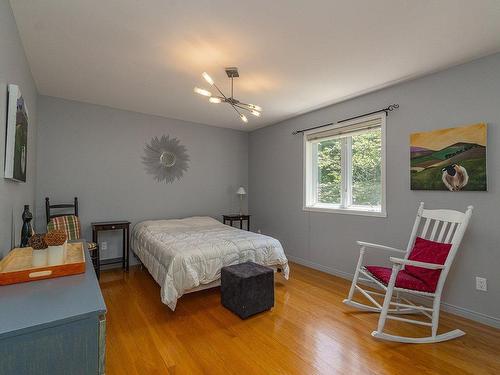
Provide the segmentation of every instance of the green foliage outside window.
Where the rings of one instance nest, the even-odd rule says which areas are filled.
[[[341,149],[342,139],[335,139],[318,143],[318,201],[322,203],[340,204],[341,200]]]
[[[375,129],[351,137],[352,151],[352,205],[360,205],[377,206],[381,204],[381,133],[380,129]],[[341,201],[341,159],[342,139],[335,139],[318,143],[318,198],[319,202],[324,203],[339,204]]]

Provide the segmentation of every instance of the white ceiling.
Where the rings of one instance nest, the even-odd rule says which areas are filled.
[[[399,81],[421,75],[500,50],[500,0],[317,0],[313,1],[271,0],[236,1],[232,0],[43,0],[10,0],[37,87],[41,94],[88,102],[118,108],[236,129],[255,129]],[[241,77],[235,82],[235,96],[240,100],[261,105],[264,109],[262,119],[251,116],[249,124],[243,124],[227,104],[212,104],[192,91],[195,85],[207,86],[199,75],[206,70],[225,91],[229,86],[223,68],[238,65]]]

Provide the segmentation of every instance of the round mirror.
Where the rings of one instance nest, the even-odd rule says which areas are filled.
[[[176,163],[176,156],[173,152],[167,151],[165,151],[161,153],[160,160],[161,164],[165,167],[169,168],[173,167]]]

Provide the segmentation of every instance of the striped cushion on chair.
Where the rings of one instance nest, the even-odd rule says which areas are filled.
[[[79,218],[74,215],[65,215],[63,216],[55,217],[51,219],[47,226],[48,231],[56,229],[60,229],[64,230],[69,240],[76,240],[81,238],[80,235],[81,230]]]

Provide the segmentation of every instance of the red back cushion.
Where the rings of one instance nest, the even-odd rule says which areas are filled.
[[[440,264],[444,264],[451,248],[452,244],[441,243],[432,241],[417,237],[413,248],[408,259],[411,260],[429,263]],[[406,266],[405,269],[407,273],[425,282],[429,287],[429,289],[435,291],[439,278],[441,270],[433,270],[412,266]]]

